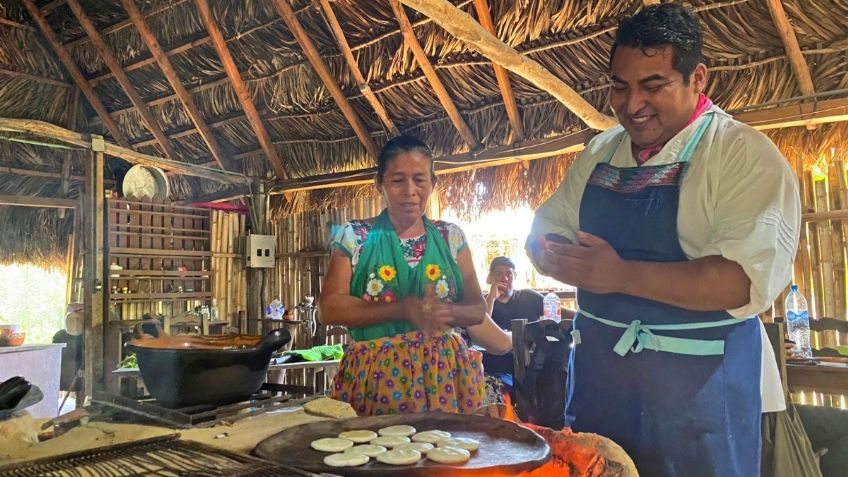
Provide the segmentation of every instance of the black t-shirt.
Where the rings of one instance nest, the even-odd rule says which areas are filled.
[[[511,319],[526,319],[530,321],[537,321],[543,314],[543,296],[535,291],[527,289],[528,290],[516,290],[510,300],[504,304],[496,299],[491,317],[498,326],[507,331],[511,331]],[[485,354],[483,359],[484,371],[488,374],[503,373],[510,374],[514,373],[513,355],[509,353],[500,356]]]

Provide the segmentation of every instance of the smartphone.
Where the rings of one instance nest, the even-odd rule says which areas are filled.
[[[571,244],[572,242],[568,239],[560,234],[552,233],[546,233],[544,236],[546,240],[552,242],[562,244]]]

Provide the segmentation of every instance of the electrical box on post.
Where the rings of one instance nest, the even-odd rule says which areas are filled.
[[[275,235],[263,235],[251,234],[246,237],[246,245],[245,247],[247,267],[254,268],[273,268],[275,263]]]

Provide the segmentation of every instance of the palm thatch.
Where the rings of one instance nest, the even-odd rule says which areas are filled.
[[[372,167],[366,151],[274,7],[272,0],[210,0],[212,12],[290,178],[300,178]],[[642,8],[643,1],[600,0],[589,2],[570,0],[531,1],[489,0],[497,36],[568,83],[601,112],[607,113],[607,54],[620,20]],[[364,77],[401,132],[421,136],[438,155],[458,154],[468,150],[399,33],[397,21],[387,1],[336,0],[332,5]],[[766,2],[754,0],[695,0],[690,3],[705,27],[705,53],[712,71],[708,93],[725,110],[773,106],[801,95]],[[163,47],[227,156],[233,157],[238,172],[269,178],[271,170],[192,0],[137,0],[149,27]],[[72,80],[40,34],[19,0],[5,0],[0,7],[0,41],[0,69],[20,74],[0,73],[0,117],[34,118],[109,137],[108,131],[84,99],[74,116]],[[212,161],[211,153],[118,0],[80,0],[82,7],[125,70],[182,161],[200,164]],[[423,15],[406,8],[417,37],[475,137],[487,148],[509,144],[514,138],[491,64]],[[569,156],[442,176],[439,193],[467,214],[544,200],[565,172]],[[844,0],[788,0],[783,3],[794,27],[817,92],[848,97],[848,32],[845,28],[848,6]],[[54,1],[44,15],[124,134],[139,151],[160,156],[164,153],[66,4]],[[308,0],[288,0],[347,98],[379,147],[389,137],[358,87],[321,10]],[[578,131],[585,127],[576,116],[546,92],[512,74],[512,86],[528,141]],[[770,133],[783,149],[813,157],[812,145],[844,144],[845,128],[841,125]],[[0,166],[59,172],[64,152],[15,143],[0,154]],[[276,215],[324,207],[374,192],[368,187],[297,193],[291,201],[274,200]],[[0,219],[6,224],[38,224],[32,235],[45,238],[50,211],[0,207]],[[171,177],[177,199],[220,191],[219,184],[183,176]],[[1,174],[16,181],[10,193],[56,195],[59,178],[28,178],[44,184],[34,189],[16,176]],[[7,230],[0,241],[0,249],[22,251],[0,256],[0,262],[25,257],[24,251]],[[38,245],[45,257],[63,257],[61,239]],[[451,0],[461,9],[475,15],[471,0]],[[126,165],[110,161],[110,169],[119,178]],[[72,173],[81,174],[81,163],[77,157]],[[519,178],[526,187],[511,187]],[[43,8],[49,1],[36,0],[36,5]]]

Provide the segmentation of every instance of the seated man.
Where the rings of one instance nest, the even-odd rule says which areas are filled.
[[[487,282],[491,287],[486,299],[488,312],[495,324],[504,330],[510,331],[512,319],[526,319],[530,321],[536,321],[543,315],[543,295],[529,289],[517,290],[513,289],[513,281],[515,277],[515,266],[513,261],[507,257],[500,256],[493,259],[490,266]],[[513,385],[512,377],[514,370],[512,353],[497,355],[489,353],[484,353],[483,364],[485,374],[498,378],[506,387],[510,393]]]

